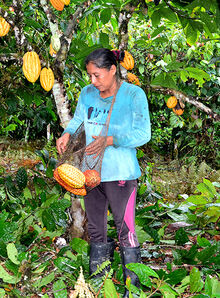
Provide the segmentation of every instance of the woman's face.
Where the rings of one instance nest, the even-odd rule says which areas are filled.
[[[101,92],[105,92],[111,90],[111,89],[116,81],[116,75],[115,77],[116,71],[116,66],[114,65],[111,66],[110,70],[109,70],[105,68],[100,68],[96,67],[94,63],[90,62],[86,65],[87,71],[92,84]]]

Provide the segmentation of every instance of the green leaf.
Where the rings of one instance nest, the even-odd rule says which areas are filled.
[[[136,273],[139,278],[140,282],[144,285],[148,287],[151,286],[151,281],[149,277],[151,276],[152,277],[159,278],[158,274],[154,270],[147,266],[143,264],[137,263],[131,263],[126,265],[127,268],[132,271]]]
[[[178,284],[179,283],[184,279],[187,274],[187,270],[185,269],[178,269],[176,270],[175,270],[168,274],[167,275],[168,280],[169,284],[174,285]]]
[[[175,13],[169,8],[165,8],[163,7],[161,8],[160,9],[160,13],[164,19],[165,18],[168,19],[170,22],[175,23],[177,22],[177,18]]]
[[[157,27],[159,24],[162,16],[161,15],[159,10],[155,10],[157,11],[154,11],[151,17],[151,19],[153,27]]]
[[[187,234],[183,228],[180,228],[176,231],[175,236],[175,241],[177,245],[182,245],[186,243],[186,241],[187,243],[189,239],[187,235]]]
[[[115,287],[114,284],[111,279],[106,279],[104,283],[104,296],[107,298],[118,298],[118,295]]]
[[[55,277],[55,273],[53,272],[49,274],[41,279],[37,280],[34,284],[33,282],[33,285],[35,288],[40,288],[52,282],[53,281]]]
[[[58,258],[54,260],[54,265],[57,267],[62,271],[67,272],[71,274],[73,274],[73,272],[80,266],[77,263],[64,257],[58,257]]]
[[[20,167],[22,168],[19,168],[16,174],[16,181],[19,188],[20,189],[22,190],[23,189],[26,187],[28,179],[27,174],[27,173],[24,167]]]
[[[169,121],[170,121],[170,123],[171,127],[175,127],[174,128],[178,127],[182,128],[184,125],[184,121],[174,113],[171,113]]]
[[[7,257],[7,251],[5,242],[1,239],[0,240],[0,256],[1,256],[5,258]]]
[[[0,220],[0,239],[7,243],[10,242],[15,241],[16,239],[18,228],[18,224],[14,222],[4,222]]]
[[[197,238],[197,242],[199,246],[204,247],[210,247],[211,245],[211,244],[208,239],[204,238],[205,237],[200,237],[200,235],[198,235]]]
[[[192,26],[188,23],[188,25],[186,29],[186,35],[187,43],[191,45],[195,44],[199,37],[199,33],[196,29],[195,31]]]
[[[108,23],[111,18],[111,9],[107,8],[105,9],[103,9],[100,14],[100,18],[103,24],[104,24]]]
[[[187,67],[186,69],[185,67],[185,71],[189,72],[188,73],[188,77],[191,78],[195,78],[193,79],[197,80],[199,86],[202,87],[205,81],[206,80],[210,80],[210,77],[208,73],[207,75],[207,73],[200,69],[191,67]]]
[[[7,249],[7,253],[9,258],[13,263],[17,265],[20,264],[20,263],[17,258],[18,257],[18,253],[17,248],[16,248],[14,243],[9,243],[6,248]]]
[[[181,62],[175,61],[173,61],[167,65],[166,68],[170,70],[177,70],[183,66],[183,63]]]
[[[157,76],[155,77],[151,83],[151,85],[153,85],[165,87],[175,89],[177,89],[176,83],[175,83],[170,74],[162,72],[163,73],[161,73]]]
[[[205,284],[204,289],[205,287],[205,293],[209,295],[209,297],[212,297],[212,288],[213,290],[212,280],[210,276],[208,274],[206,277]]]
[[[183,82],[186,82],[188,79],[189,74],[188,73],[186,70],[181,70],[180,73],[180,77]]]
[[[159,288],[159,289],[163,295],[163,298],[173,298],[177,297],[177,293],[167,284],[166,283],[162,283],[161,287],[160,285]]]
[[[206,186],[208,190],[209,193],[214,195],[214,196],[218,194],[215,188],[215,187],[212,182],[207,179],[205,179],[204,177],[203,182]]]
[[[151,35],[151,38],[153,38],[157,36],[159,34],[164,30],[167,28],[164,26],[162,26],[160,27],[155,30],[154,31]]]
[[[83,254],[87,255],[89,246],[88,247],[88,243],[84,240],[80,238],[74,238],[70,243],[71,248],[75,251],[81,254]]]
[[[201,291],[203,287],[203,282],[201,277],[200,274],[199,270],[196,268],[194,266],[190,272],[190,292],[193,293]]]
[[[40,22],[36,22],[33,18],[24,18],[24,22],[28,27],[32,27],[36,29],[42,29],[42,24],[41,26]]]
[[[205,196],[199,195],[193,195],[189,196],[186,200],[188,202],[192,203],[196,205],[206,205],[208,202]]]
[[[138,240],[141,244],[148,240],[149,240],[149,241],[153,238],[143,230],[143,228],[137,225],[136,226],[136,232]]]
[[[138,189],[138,193],[139,195],[143,195],[146,191],[147,189],[147,185],[145,184],[141,184],[140,188]]]
[[[53,290],[54,298],[65,298],[69,297],[67,295],[67,291],[65,283],[61,280],[56,281],[53,285]]]
[[[23,192],[24,198],[27,199],[32,199],[32,195],[30,189],[26,187]]]
[[[219,298],[220,296],[220,281],[215,278],[216,277],[212,277],[209,275],[207,275],[205,282],[205,293],[206,293],[210,296],[208,297],[212,297],[215,298],[213,297]]]
[[[52,211],[51,209],[47,209],[42,212],[42,221],[44,225],[48,231],[55,231],[56,227],[54,216],[53,217]]]
[[[208,247],[197,253],[197,257],[202,263],[203,264],[208,262],[209,263],[211,257],[215,255],[217,252],[217,247],[214,245],[210,247]]]
[[[13,275],[10,275],[0,264],[0,279],[4,280],[2,281],[7,283],[16,284],[20,279],[20,277],[17,277]]]
[[[105,33],[101,32],[100,35],[100,43],[104,46],[102,47],[109,48],[109,35]]]

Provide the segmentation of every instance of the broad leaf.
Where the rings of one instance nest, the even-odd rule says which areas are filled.
[[[191,271],[190,272],[190,292],[193,293],[201,291],[201,290],[203,287],[203,282],[201,277],[198,268],[193,267]]]
[[[104,283],[104,296],[107,298],[118,298],[118,295],[116,290],[114,284],[111,279],[106,279]]]
[[[14,243],[9,243],[7,246],[7,253],[9,258],[13,263],[17,265],[21,263],[18,260],[18,253],[17,248],[16,248]]]

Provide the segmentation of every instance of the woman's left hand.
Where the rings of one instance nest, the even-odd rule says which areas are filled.
[[[102,136],[93,136],[94,141],[87,146],[85,152],[86,150],[87,155],[93,155],[95,154],[94,158],[96,158],[102,151],[105,147],[113,145],[113,137],[111,136],[106,137]]]

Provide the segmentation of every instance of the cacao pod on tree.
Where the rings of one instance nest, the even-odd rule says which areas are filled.
[[[56,181],[63,187],[68,191],[76,195],[85,196],[87,193],[85,187],[84,185],[82,188],[74,188],[64,182],[60,177],[58,173],[58,171],[59,170],[55,169],[53,175]]]
[[[92,188],[100,184],[101,180],[101,178],[99,174],[96,170],[85,170],[87,171],[83,172],[85,176],[85,184],[88,188]]]
[[[61,179],[67,184],[73,187],[74,188],[80,188],[84,186],[85,182],[85,176],[80,170],[73,166],[69,164],[65,164],[65,163],[57,167],[58,173]]]
[[[61,46],[60,37],[59,38],[58,34],[54,33],[56,34],[52,35],[51,39],[51,43],[52,47],[54,50],[54,51],[58,52]]]
[[[168,108],[170,108],[170,109],[175,107],[176,106],[178,102],[176,97],[174,96],[172,96],[168,98],[167,103],[166,103]]]
[[[121,66],[125,67],[124,68],[128,70],[132,70],[134,67],[134,60],[132,56],[129,52],[125,50],[124,53],[125,51],[125,55],[123,61],[120,62]]]
[[[10,24],[2,17],[0,17],[0,37],[2,37],[6,35],[7,35],[8,31],[9,33],[10,28]]]
[[[56,9],[56,10],[61,11],[64,9],[64,3],[60,0],[50,0],[51,5]]]
[[[65,5],[69,5],[70,4],[70,0],[61,0],[64,4]]]
[[[50,91],[52,88],[54,84],[54,76],[53,72],[51,68],[46,68],[46,67],[42,69],[40,75],[40,83],[43,89],[47,91]]]
[[[127,78],[130,83],[134,83],[136,85],[140,85],[140,83],[138,77],[136,75],[129,72],[127,74]]]
[[[50,42],[49,53],[52,57],[55,57],[57,52],[53,49],[52,45]]]
[[[41,65],[39,57],[37,53],[33,51],[29,52],[27,52],[23,57],[23,65],[22,70],[23,68],[23,72],[28,81],[29,81],[33,83],[37,80],[40,74],[41,70]]]
[[[174,108],[172,109],[175,114],[179,116],[183,114],[184,110],[180,108]]]

